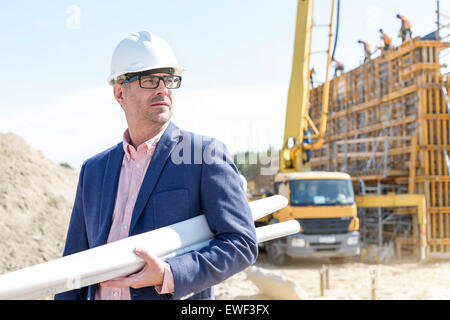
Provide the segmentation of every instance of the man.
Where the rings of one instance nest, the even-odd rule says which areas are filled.
[[[381,36],[382,41],[383,39],[384,45],[383,49],[386,51],[391,49],[392,41],[392,39],[386,32],[385,33],[383,29],[379,29]]]
[[[316,73],[314,68],[311,68],[310,71],[310,85],[311,89],[314,88],[315,81],[315,77]]]
[[[412,38],[412,26],[410,21],[404,16],[400,14],[397,14],[396,18],[401,20],[401,28],[399,34],[399,35],[402,39],[402,43],[403,42]]]
[[[304,141],[303,139],[304,145],[311,145],[312,143],[312,138],[311,133],[309,130],[305,130],[304,133]],[[305,152],[306,157],[307,158],[303,159],[303,164],[309,163],[311,156],[311,149],[306,149]]]
[[[371,49],[370,45],[367,41],[359,40],[358,41],[359,44],[363,44],[364,48],[364,56],[365,54],[364,62],[366,62],[370,60],[371,58]]]
[[[114,96],[124,111],[128,126],[123,136],[123,142],[85,161],[82,167],[75,201],[64,250],[64,256],[182,221],[204,213],[214,237],[209,246],[164,261],[148,252],[138,248],[133,252],[147,263],[142,270],[132,275],[56,295],[54,299],[179,299],[190,295],[190,299],[213,299],[213,286],[252,264],[257,257],[257,243],[252,216],[237,168],[232,162],[226,147],[215,139],[203,137],[180,129],[170,121],[173,111],[173,91],[181,85],[181,69],[170,46],[162,39],[146,31],[142,31],[130,35],[119,43],[113,54],[109,82],[113,87]]]

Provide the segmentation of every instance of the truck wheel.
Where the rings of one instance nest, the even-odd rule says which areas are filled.
[[[283,245],[280,240],[276,240],[268,241],[265,246],[268,259],[272,264],[277,265],[281,265],[285,264],[287,260],[287,256],[284,252]]]

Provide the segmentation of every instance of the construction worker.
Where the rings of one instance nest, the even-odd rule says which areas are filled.
[[[412,29],[411,31],[412,26],[410,21],[404,16],[398,13],[396,17],[401,20],[401,28],[399,32],[399,37],[401,37],[403,42],[412,38]]]
[[[344,64],[340,61],[333,58],[333,62],[335,62],[335,71],[334,76],[336,77],[338,72],[338,70],[341,76],[344,71]]]
[[[381,38],[384,42],[384,47],[382,48],[386,51],[391,49],[392,42],[392,38],[385,32],[384,31],[383,29],[379,29],[380,35],[381,33]]]
[[[57,294],[54,299],[87,300],[168,300],[177,300],[188,295],[190,299],[214,299],[213,286],[248,267],[256,260],[258,249],[256,234],[251,212],[238,170],[224,144],[215,139],[181,129],[172,122],[174,91],[180,87],[182,69],[178,65],[172,48],[162,39],[147,31],[140,31],[124,38],[116,47],[112,56],[111,71],[108,82],[113,88],[113,95],[123,111],[128,126],[121,141],[110,148],[88,159],[83,163],[63,254],[65,256],[180,222],[203,214],[214,235],[209,245],[197,250],[163,259],[142,248],[135,248],[133,252],[144,264],[140,271],[127,276]],[[190,228],[187,233],[199,232],[194,228]]]
[[[310,145],[312,144],[312,140],[311,133],[309,130],[305,130],[304,133],[304,145]],[[306,157],[307,158],[303,159],[303,164],[309,163],[311,156],[311,149],[306,149],[305,152]]]
[[[310,71],[310,82],[311,88],[314,88],[315,78],[316,73],[314,68],[311,68]]]
[[[365,55],[364,62],[366,62],[371,59],[371,48],[369,43],[365,41],[361,40],[358,40],[359,45],[360,44],[363,44],[364,48],[364,53]]]

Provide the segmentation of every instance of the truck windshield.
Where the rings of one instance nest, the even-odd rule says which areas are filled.
[[[316,180],[296,180],[290,181],[290,195],[291,205],[296,206],[318,206],[341,205],[349,205],[354,204],[354,195],[352,185],[350,180],[331,180],[320,179]]]

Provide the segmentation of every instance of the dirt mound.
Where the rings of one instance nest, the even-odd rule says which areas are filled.
[[[72,169],[63,167],[52,162],[45,158],[42,153],[30,147],[25,140],[12,133],[0,133],[0,274],[12,271],[60,257],[62,253],[78,180],[78,173]]]

